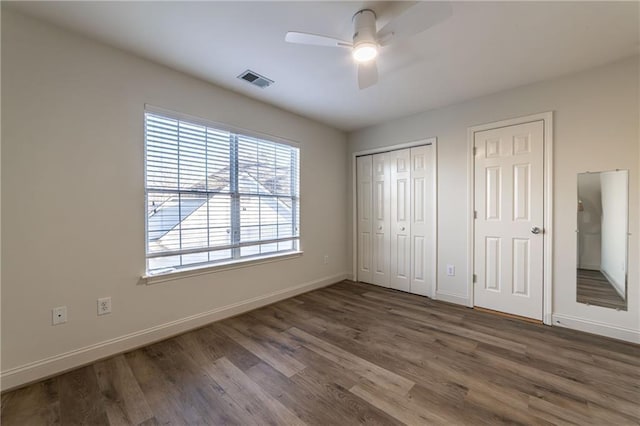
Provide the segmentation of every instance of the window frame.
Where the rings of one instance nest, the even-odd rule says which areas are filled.
[[[300,195],[300,182],[301,166],[300,143],[285,138],[221,123],[145,104],[143,114],[143,166],[145,246],[145,272],[141,279],[147,283],[162,281],[224,270],[239,268],[297,257],[303,254],[302,247],[302,237]],[[148,201],[149,193],[155,191],[147,187],[147,134],[146,117],[147,113],[157,115],[170,119],[215,129],[232,134],[234,141],[230,146],[235,146],[235,156],[231,149],[230,192],[231,205],[229,214],[232,216],[230,221],[231,245],[224,246],[174,250],[170,252],[149,253],[149,222]],[[295,187],[291,192],[296,195],[287,196],[275,194],[245,193],[239,190],[238,183],[239,174],[237,148],[240,137],[251,138],[295,148],[297,167],[297,176],[290,176]],[[292,200],[292,237],[276,239],[240,242],[240,199],[248,196],[281,197]],[[163,269],[149,270],[149,260],[155,258],[196,253],[205,253],[231,249],[231,258],[170,267]],[[293,249],[273,252],[242,256],[240,252],[242,247],[281,242],[293,240]],[[189,191],[178,188],[175,194],[189,193]],[[212,194],[208,191],[201,192],[208,197]]]

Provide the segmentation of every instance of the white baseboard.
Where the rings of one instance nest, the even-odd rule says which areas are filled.
[[[621,340],[627,341],[633,343],[640,344],[640,330],[630,329],[580,318],[562,314],[553,314],[552,317],[554,326],[559,326],[577,330],[589,333],[596,334]]]
[[[469,306],[469,299],[465,296],[457,295],[449,293],[444,292],[437,290],[435,300],[438,300],[465,306]]]
[[[217,321],[313,290],[327,286],[343,280],[351,274],[342,273],[309,282],[285,289],[180,319],[74,350],[51,357],[9,369],[0,373],[0,390],[5,391],[11,389],[85,365],[98,360],[156,342],[208,324]]]
[[[598,264],[580,264],[577,269],[583,269],[587,270],[600,271],[600,265]]]

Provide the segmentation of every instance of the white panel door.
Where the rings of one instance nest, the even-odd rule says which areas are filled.
[[[433,223],[435,213],[434,196],[435,167],[433,165],[433,145],[425,145],[410,149],[411,178],[410,193],[411,197],[410,206],[411,217],[410,230],[411,275],[410,292],[426,296],[433,296],[435,253],[432,248],[435,239]]]
[[[390,243],[390,176],[388,164],[389,153],[381,153],[372,156],[373,207],[372,222],[372,233],[373,237],[372,248],[372,283],[383,286],[389,287]]]
[[[358,280],[370,283],[372,282],[372,212],[373,208],[372,197],[372,156],[361,156],[356,159],[357,176],[356,180],[357,184],[357,218],[358,270]]]
[[[387,155],[390,172],[390,188],[391,192],[390,209],[390,287],[404,291],[410,291],[411,262],[410,241],[410,172],[410,149],[391,151]]]
[[[479,132],[474,134],[475,158],[475,207],[477,218],[475,222],[474,271],[476,278],[474,289],[474,304],[477,306],[530,318],[542,320],[543,298],[543,166],[544,133],[543,121],[528,123]]]

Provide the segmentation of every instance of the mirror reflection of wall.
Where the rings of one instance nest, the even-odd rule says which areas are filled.
[[[578,174],[577,227],[577,302],[623,310],[626,310],[628,218],[628,170],[617,170],[613,171]]]

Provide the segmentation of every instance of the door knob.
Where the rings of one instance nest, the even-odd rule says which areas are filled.
[[[405,231],[405,227],[403,226],[401,226],[400,229],[401,231]]]
[[[384,228],[381,226],[382,225],[378,226],[378,230],[380,231]]]
[[[531,233],[534,234],[538,234],[542,231],[541,230],[539,227],[535,226],[531,228]]]

